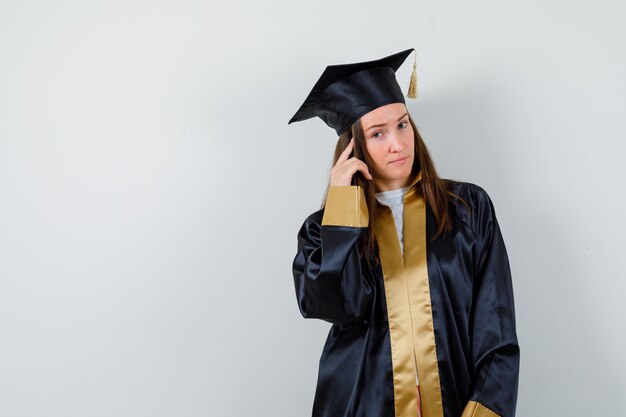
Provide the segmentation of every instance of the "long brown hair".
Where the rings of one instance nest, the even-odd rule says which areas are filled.
[[[452,229],[452,220],[449,215],[448,206],[450,196],[460,199],[469,208],[468,204],[459,196],[448,190],[446,186],[448,179],[443,179],[438,176],[433,162],[426,146],[413,120],[409,114],[409,121],[414,131],[414,146],[415,156],[411,174],[411,179],[421,170],[422,178],[418,189],[424,197],[427,205],[432,210],[437,226],[437,232],[433,237],[433,241]],[[376,255],[377,249],[377,243],[374,233],[373,225],[376,220],[374,211],[376,202],[374,185],[372,181],[366,179],[361,172],[357,171],[353,177],[352,184],[361,186],[364,190],[369,214],[368,230],[363,235],[358,247],[370,266],[373,258],[378,265],[379,259]],[[373,175],[373,163],[366,148],[365,137],[360,118],[338,137],[333,159],[333,166],[335,165],[339,157],[354,136],[355,141],[352,155],[365,162],[368,167],[369,171]],[[325,207],[330,185],[330,178],[324,194],[321,208]]]

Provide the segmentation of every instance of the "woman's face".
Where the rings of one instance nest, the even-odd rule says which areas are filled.
[[[402,188],[409,184],[414,158],[414,133],[408,117],[408,113],[404,103],[392,103],[378,108],[361,117],[361,122],[364,133],[366,148],[374,165],[372,174],[375,188],[377,192]]]

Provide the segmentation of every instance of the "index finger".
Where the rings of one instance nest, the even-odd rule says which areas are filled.
[[[349,156],[351,151],[352,151],[353,147],[354,138],[352,138],[349,143],[346,147],[342,152],[339,157],[337,162],[342,162],[348,159]]]

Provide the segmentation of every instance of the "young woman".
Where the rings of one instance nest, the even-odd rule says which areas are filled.
[[[394,73],[412,49],[376,61],[328,67],[291,123],[317,115],[339,133],[329,185],[321,209],[307,216],[299,232],[297,253],[293,262],[293,275],[299,309],[304,317],[322,319],[332,323],[320,360],[312,416],[405,417],[514,417],[517,398],[520,352],[516,334],[513,292],[507,252],[490,197],[481,186],[467,182],[439,178],[426,147],[408,111]]]

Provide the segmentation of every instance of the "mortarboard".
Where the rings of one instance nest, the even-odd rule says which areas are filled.
[[[383,105],[400,102],[405,103],[404,96],[394,74],[415,48],[411,48],[377,60],[347,64],[331,65],[326,68],[301,106],[288,123],[305,120],[318,116],[340,135],[363,115]],[[416,63],[414,63],[407,98],[417,98]]]

